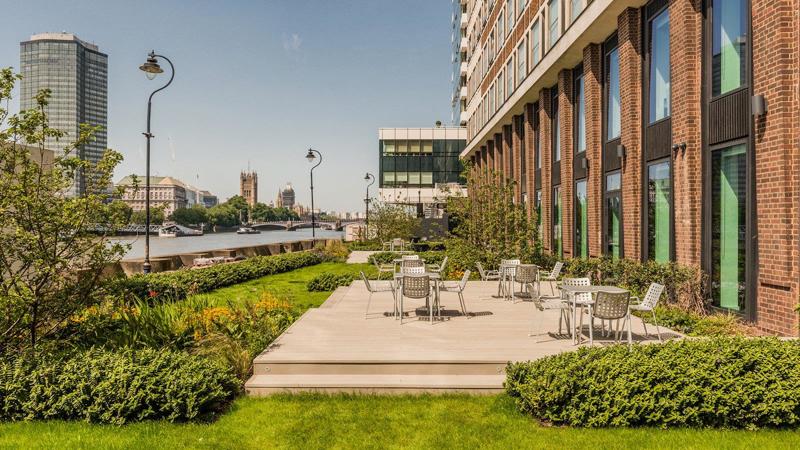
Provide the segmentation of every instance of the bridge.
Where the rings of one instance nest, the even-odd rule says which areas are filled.
[[[256,229],[271,230],[282,230],[293,231],[299,229],[311,228],[313,223],[309,220],[292,221],[287,221],[254,222],[248,226]],[[334,221],[316,220],[315,223],[317,228],[321,229],[339,231],[343,230],[345,226],[351,223],[361,223],[364,221],[358,220],[344,221],[338,220]]]

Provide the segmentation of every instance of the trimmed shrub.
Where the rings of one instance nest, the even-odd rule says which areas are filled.
[[[394,259],[400,258],[400,254],[393,252],[378,252],[369,256],[368,261],[371,265],[377,262],[379,264],[388,264],[392,263]]]
[[[278,255],[253,257],[237,263],[223,264],[201,269],[183,269],[172,272],[155,273],[146,275],[138,274],[131,277],[118,279],[112,282],[112,289],[123,296],[131,295],[139,299],[148,298],[154,302],[185,299],[190,294],[203,293],[269,275],[286,272],[300,268],[321,263],[324,258],[317,252],[298,252]]]
[[[800,426],[800,341],[783,341],[773,338],[716,338],[712,339],[672,341],[664,344],[637,345],[631,350],[622,345],[600,348],[585,348],[531,362],[508,364],[506,390],[517,399],[520,409],[543,421],[553,424],[586,427],[648,426],[670,427],[775,428]]]
[[[120,424],[145,420],[166,420],[171,421],[208,420],[224,410],[240,389],[240,382],[230,371],[206,359],[181,352],[154,349],[109,351],[94,349],[65,356],[24,355],[16,358],[0,359],[0,420],[8,421],[29,420],[80,420],[90,422]]]
[[[307,290],[310,292],[323,292],[332,291],[341,286],[349,286],[356,277],[352,274],[340,274],[324,273],[313,278],[307,285]]]

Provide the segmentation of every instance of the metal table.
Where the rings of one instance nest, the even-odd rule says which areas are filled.
[[[577,343],[577,325],[576,321],[577,317],[577,303],[575,299],[576,295],[574,294],[585,293],[594,294],[598,292],[619,293],[623,293],[628,292],[628,290],[615,286],[589,285],[591,286],[566,286],[562,285],[561,287],[562,295],[565,294],[570,298],[569,302],[571,303],[572,315],[572,331],[573,343]],[[587,304],[593,304],[593,299],[592,301]]]

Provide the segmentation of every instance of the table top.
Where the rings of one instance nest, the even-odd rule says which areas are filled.
[[[442,276],[438,273],[430,272],[424,272],[426,273],[418,274],[411,274],[395,273],[394,276],[395,279],[401,279],[405,276],[414,277],[420,277],[427,276],[434,280],[436,279],[440,279],[441,277]]]
[[[406,259],[398,258],[393,260],[394,263],[400,263],[404,261],[420,261],[424,262],[426,260],[422,258],[416,259]]]
[[[560,287],[563,291],[571,293],[593,293],[600,292],[617,293],[621,293],[628,292],[628,290],[615,286],[589,285],[591,286],[567,286],[561,285]]]

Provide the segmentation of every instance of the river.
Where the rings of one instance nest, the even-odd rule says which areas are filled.
[[[200,236],[192,236],[172,238],[162,238],[150,235],[150,256],[160,256],[184,253],[191,253],[230,248],[245,247],[251,245],[255,245],[312,239],[311,229],[300,229],[296,231],[283,231],[277,230],[263,231],[259,234],[239,235],[234,232],[222,233],[211,233]],[[125,255],[124,259],[135,259],[144,257],[144,236],[136,236],[114,238],[119,242],[130,243],[133,248]],[[343,238],[343,232],[316,229],[316,238]]]

